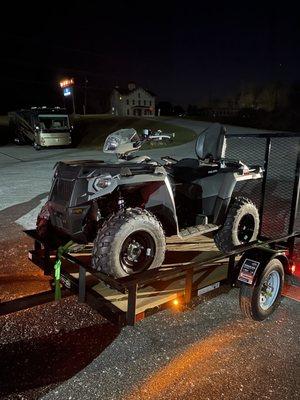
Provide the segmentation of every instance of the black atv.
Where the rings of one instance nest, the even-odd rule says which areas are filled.
[[[143,144],[160,139],[147,130],[141,138],[134,129],[123,129],[109,135],[105,142],[103,152],[117,154],[117,160],[108,164],[98,160],[59,162],[56,168],[48,201],[38,216],[37,229],[40,236],[54,248],[71,239],[78,243],[94,242],[92,264],[94,269],[116,277],[120,277],[158,267],[163,263],[166,245],[165,240],[166,236],[177,235],[182,238],[188,238],[194,235],[213,233],[216,245],[223,252],[229,252],[236,246],[247,243],[256,239],[259,231],[259,214],[256,206],[247,198],[235,196],[236,182],[261,179],[263,174],[262,170],[259,166],[249,167],[239,161],[226,159],[225,150],[225,129],[217,123],[200,133],[196,141],[195,151],[197,158],[187,158],[178,160],[168,157],[162,158],[163,163],[152,160],[146,156],[134,156],[134,152],[140,149]],[[159,134],[160,138],[169,140],[171,136]]]

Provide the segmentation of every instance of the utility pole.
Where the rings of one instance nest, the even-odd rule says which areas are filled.
[[[75,87],[72,87],[72,97],[73,111],[74,117],[76,115],[75,104],[74,88]]]
[[[88,80],[86,76],[85,78],[84,94],[84,99],[83,112],[85,116],[86,114],[87,98],[87,86]]]

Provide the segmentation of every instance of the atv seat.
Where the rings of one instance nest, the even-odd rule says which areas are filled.
[[[226,142],[225,134],[227,130],[221,124],[215,123],[208,128],[203,131],[198,137],[196,141],[195,151],[198,159],[204,163],[207,163],[221,160],[221,159],[225,158]]]
[[[176,164],[172,164],[171,169],[175,180],[187,182],[207,176],[219,170],[219,161],[225,157],[226,140],[225,135],[226,129],[218,123],[212,125],[201,133],[196,140],[195,151],[197,158],[186,158],[179,160]]]

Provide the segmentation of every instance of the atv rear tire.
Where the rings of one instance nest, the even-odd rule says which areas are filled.
[[[97,236],[94,242],[92,261],[92,267],[98,271],[103,272],[116,278],[123,277],[146,270],[160,267],[164,260],[166,243],[164,232],[160,223],[152,213],[138,208],[133,208],[118,213],[112,216],[98,232]]]
[[[236,199],[230,208],[223,226],[214,236],[215,244],[222,252],[227,253],[233,250],[237,246],[246,244],[257,239],[260,223],[258,210],[254,204],[247,198],[240,197]]]

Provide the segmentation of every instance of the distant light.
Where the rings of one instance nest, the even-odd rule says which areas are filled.
[[[66,96],[70,96],[72,93],[72,88],[68,87],[67,87],[63,89],[63,95]]]
[[[72,78],[70,79],[66,79],[59,82],[61,88],[69,87],[74,85],[74,79]]]
[[[122,100],[122,97],[120,95],[119,100]]]

